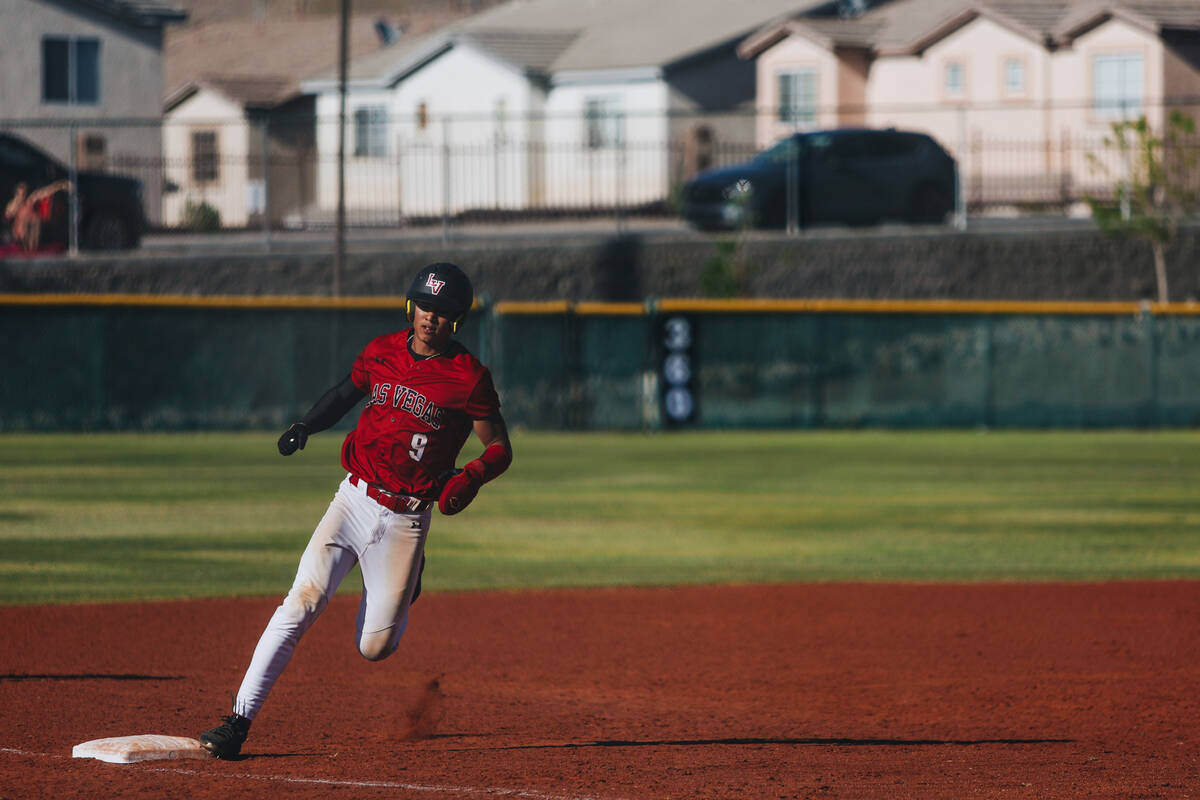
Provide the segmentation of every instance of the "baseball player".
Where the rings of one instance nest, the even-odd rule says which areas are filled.
[[[238,756],[252,722],[291,657],[297,642],[322,611],[340,583],[357,562],[361,568],[363,587],[356,627],[357,648],[367,660],[379,661],[394,653],[407,625],[409,607],[419,592],[424,548],[434,503],[447,516],[463,511],[483,484],[502,474],[512,461],[512,449],[489,370],[451,336],[459,329],[474,299],[469,278],[454,264],[439,261],[420,270],[407,292],[406,309],[412,328],[375,338],[359,354],[348,377],[330,390],[278,440],[278,449],[285,457],[304,447],[308,436],[331,427],[364,398],[368,400],[355,427],[343,441],[341,461],[347,472],[302,556],[293,585],[262,634],[234,701],[233,712],[218,726],[199,735],[203,746],[219,759]],[[457,471],[454,462],[472,431],[483,444],[483,453]]]

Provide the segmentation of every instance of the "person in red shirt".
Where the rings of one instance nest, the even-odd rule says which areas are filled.
[[[203,746],[219,759],[238,756],[252,722],[290,658],[299,639],[317,618],[340,583],[356,563],[361,567],[363,588],[356,628],[357,647],[365,658],[377,662],[395,652],[407,624],[409,608],[418,595],[433,504],[445,515],[459,513],[473,500],[482,485],[503,473],[512,462],[512,448],[489,370],[454,338],[475,298],[469,278],[456,265],[439,261],[420,270],[407,292],[406,306],[411,328],[371,340],[358,356],[348,377],[330,390],[278,440],[278,451],[287,457],[305,446],[308,436],[329,428],[366,398],[357,426],[344,439],[340,458],[347,474],[304,551],[293,586],[264,629],[234,702],[233,713],[199,737]],[[483,445],[483,453],[457,470],[454,462],[472,432]]]

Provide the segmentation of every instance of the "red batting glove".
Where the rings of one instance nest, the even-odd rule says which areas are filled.
[[[454,515],[465,509],[476,496],[483,483],[483,467],[476,460],[465,465],[463,469],[448,480],[444,486],[438,500],[439,509],[443,515]]]

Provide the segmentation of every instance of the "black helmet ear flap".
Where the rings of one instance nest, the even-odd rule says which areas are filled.
[[[409,322],[412,322],[414,319],[414,305],[412,299],[406,299],[406,315]]]

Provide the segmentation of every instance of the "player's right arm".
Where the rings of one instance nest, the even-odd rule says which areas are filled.
[[[443,514],[450,515],[458,513],[471,503],[481,487],[507,470],[513,459],[512,447],[504,420],[497,408],[486,418],[473,420],[473,430],[485,448],[483,454],[455,472],[444,484],[439,497],[439,508]]]
[[[303,417],[299,422],[293,424],[278,440],[278,449],[281,454],[287,456],[304,447],[308,436],[327,429],[335,424],[362,400],[365,394],[354,382],[352,375],[327,391]]]

